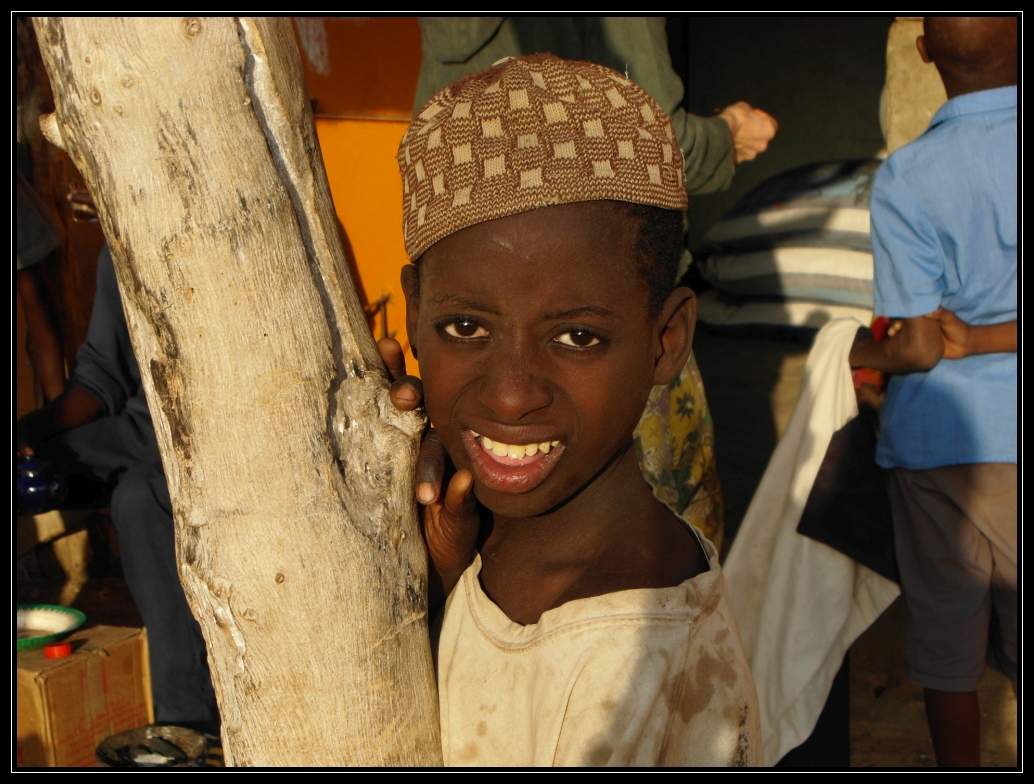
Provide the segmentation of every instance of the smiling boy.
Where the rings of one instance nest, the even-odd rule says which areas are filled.
[[[432,562],[447,594],[437,652],[445,764],[493,765],[761,765],[757,702],[713,546],[654,497],[640,470],[631,438],[652,388],[676,378],[691,352],[695,313],[692,291],[674,286],[686,200],[680,155],[668,118],[645,92],[619,74],[600,66],[537,55],[506,60],[443,89],[420,112],[400,145],[407,250],[414,264],[403,271],[409,336],[421,364],[426,410],[457,470],[441,503],[431,505],[424,526]],[[485,511],[480,531],[472,525],[472,493]]]

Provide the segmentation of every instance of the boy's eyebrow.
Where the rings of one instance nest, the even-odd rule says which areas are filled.
[[[619,314],[607,308],[598,306],[585,306],[566,310],[547,313],[543,316],[544,320],[551,320],[572,318],[580,316],[592,315],[603,317],[616,317],[620,318]]]
[[[450,305],[461,309],[476,311],[496,315],[502,315],[501,311],[469,298],[452,294],[443,294],[431,299],[431,303],[437,306]],[[590,315],[602,317],[621,318],[619,314],[607,308],[599,306],[583,306],[561,311],[548,312],[542,316],[543,320],[560,320]]]
[[[444,294],[435,297],[431,300],[432,304],[437,306],[450,305],[467,310],[472,310],[487,313],[494,315],[502,315],[500,311],[477,301],[461,296],[450,294]]]

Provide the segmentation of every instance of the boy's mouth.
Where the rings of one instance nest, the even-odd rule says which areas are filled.
[[[476,478],[489,488],[504,492],[520,493],[529,491],[542,482],[553,469],[564,449],[563,445],[557,440],[515,445],[494,441],[471,430],[464,430],[463,441],[472,461],[472,467]]]

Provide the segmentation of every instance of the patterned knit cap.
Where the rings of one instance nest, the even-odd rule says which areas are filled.
[[[503,59],[490,68],[446,86],[420,110],[401,141],[398,159],[404,187],[403,226],[407,254],[413,261],[437,241],[470,225],[550,205],[597,200],[616,200],[682,211],[688,207],[681,153],[669,117],[643,89],[614,70],[587,62],[566,61],[548,54]]]

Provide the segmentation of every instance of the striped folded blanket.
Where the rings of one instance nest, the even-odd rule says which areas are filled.
[[[749,308],[732,316],[729,307],[757,302],[783,302],[796,311],[816,302],[871,312],[873,267],[869,228],[869,199],[874,175],[881,162],[872,158],[811,164],[786,171],[762,183],[740,199],[726,217],[705,234],[706,250],[702,257],[701,275],[716,289],[726,307],[701,314],[701,320],[734,317],[740,324],[754,314],[763,321],[770,308]],[[780,317],[783,323],[797,321],[800,317]]]

